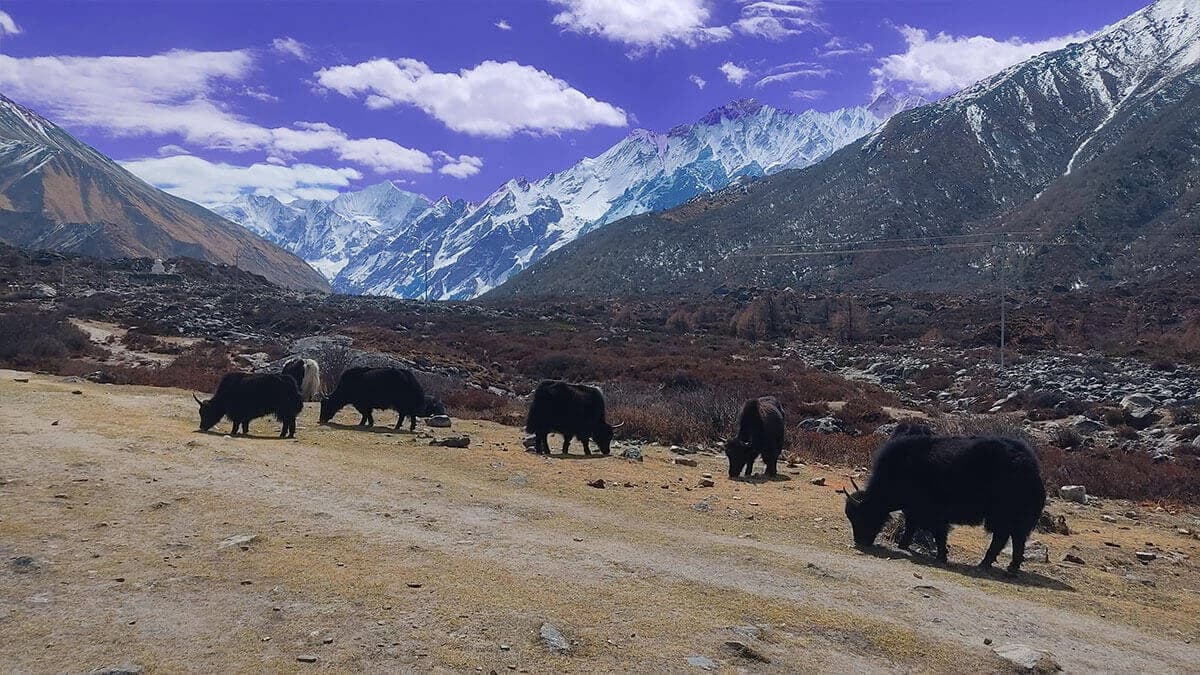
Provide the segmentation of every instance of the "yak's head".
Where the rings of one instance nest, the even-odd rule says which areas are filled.
[[[332,398],[326,397],[320,401],[320,406],[319,423],[323,424],[329,422],[342,406],[336,404]]]
[[[725,453],[731,460],[740,456],[749,449],[749,442],[745,441],[738,437],[734,437],[727,440],[723,440],[723,444]]]
[[[602,421],[594,434],[594,438],[602,454],[607,455],[610,453],[611,443],[615,429],[623,426],[624,422],[612,425]]]
[[[930,437],[934,435],[931,427],[925,423],[913,421],[901,422],[897,425],[892,434],[892,438],[915,436],[919,436]]]
[[[202,401],[193,394],[193,397],[199,406],[200,420],[199,429],[202,431],[208,431],[219,422],[223,415],[222,411],[211,400],[207,401]]]
[[[444,404],[433,396],[427,394],[424,398],[422,417],[430,417],[436,415],[443,415],[447,414],[447,410]]]
[[[855,489],[853,493],[846,491],[844,488],[838,491],[846,496],[845,513],[851,525],[856,546],[862,548],[871,546],[887,521],[889,513],[885,510],[878,508],[872,501],[868,492],[860,489],[851,478],[851,482]]]

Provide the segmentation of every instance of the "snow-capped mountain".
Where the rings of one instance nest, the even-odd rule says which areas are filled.
[[[760,180],[734,193],[700,200],[683,208],[631,218],[592,233],[549,256],[496,291],[497,296],[557,294],[689,293],[726,283],[760,286],[871,286],[968,290],[993,287],[998,266],[1012,267],[1010,282],[1036,285],[1106,283],[1194,269],[1199,257],[1194,241],[1200,176],[1200,4],[1195,0],[1160,0],[1081,42],[1028,59],[943,100],[896,115],[862,141],[847,146],[813,167]],[[815,242],[865,250],[854,255],[762,258],[762,250]],[[879,241],[925,242],[911,249],[888,250],[870,246]],[[1002,257],[990,242],[1007,234],[1011,243]]]
[[[694,124],[677,127],[665,133],[637,129],[601,155],[535,181],[511,179],[478,205],[444,198],[433,204],[385,183],[357,193],[346,193],[330,203],[300,202],[284,205],[271,198],[245,197],[215,210],[266,238],[297,253],[332,280],[334,288],[342,292],[417,297],[425,291],[424,269],[428,259],[431,297],[443,299],[464,299],[479,296],[552,251],[585,233],[626,216],[674,207],[700,195],[724,188],[740,177],[757,177],[811,165],[876,128],[887,117],[860,106],[827,113],[811,111],[792,113],[745,99],[712,110]],[[392,209],[379,208],[380,201],[400,202],[404,203]],[[896,100],[888,103],[893,110],[912,102]]]
[[[429,208],[430,202],[423,196],[398,189],[391,182],[383,182],[360,191],[343,194],[329,202],[314,200],[297,200],[285,205],[273,196],[242,195],[232,202],[213,208],[215,212],[244,226],[252,232],[299,255],[331,281],[366,247],[380,237],[389,235],[411,222]]]

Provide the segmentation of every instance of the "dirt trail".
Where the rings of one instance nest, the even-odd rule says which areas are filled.
[[[0,661],[13,671],[86,670],[125,661],[156,670],[428,669],[697,671],[701,668],[790,671],[1003,670],[987,645],[1017,642],[1052,651],[1067,670],[1194,672],[1200,660],[1200,575],[1195,566],[1198,541],[1177,531],[1193,514],[1164,514],[1119,524],[1100,519],[1108,510],[1052,504],[1081,535],[1036,535],[1050,546],[1052,564],[1036,564],[1017,582],[972,571],[985,540],[974,529],[955,531],[948,569],[896,554],[863,555],[851,549],[833,486],[843,483],[837,472],[804,466],[779,483],[733,483],[722,478],[722,460],[703,456],[695,469],[668,463],[669,452],[648,446],[642,463],[610,457],[541,458],[521,451],[519,431],[488,423],[455,422],[474,439],[468,451],[430,447],[420,434],[315,426],[315,410],[305,410],[296,442],[275,440],[276,422],[261,419],[251,427],[261,438],[238,439],[194,432],[194,404],[184,391],[90,385],[0,370],[0,610]],[[559,628],[573,644],[565,655],[549,651],[538,634],[543,622]],[[1152,540],[1165,555],[1147,566],[1124,560]],[[735,654],[725,642],[747,644],[766,661]],[[1090,563],[1082,567],[1058,562],[1069,547]],[[236,534],[258,537],[242,546],[220,546]],[[697,487],[704,471],[719,477],[714,488]],[[809,484],[813,476],[827,477],[826,488]],[[604,490],[586,485],[598,477],[607,481]]]

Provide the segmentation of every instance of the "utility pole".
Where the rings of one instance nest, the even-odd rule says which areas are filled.
[[[999,366],[1002,371],[1005,365],[1006,321],[1006,304],[1007,288],[1006,267],[1008,254],[1007,243],[1001,246],[1001,253],[999,265],[1000,283],[1000,331],[999,354]]]

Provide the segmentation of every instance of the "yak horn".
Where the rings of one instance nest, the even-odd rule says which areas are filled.
[[[851,477],[850,480],[851,483],[855,489],[856,492],[861,491],[861,490],[855,481],[853,477]]]
[[[193,392],[193,397],[194,399],[198,404],[203,405],[203,403]]]
[[[615,429],[620,427],[624,425],[625,424],[624,420],[623,422],[617,424],[611,425],[612,429]]]

